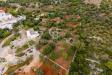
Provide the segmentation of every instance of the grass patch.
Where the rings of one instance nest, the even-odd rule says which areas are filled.
[[[111,71],[112,69],[112,61],[110,61],[106,63],[105,66],[109,68]]]
[[[16,51],[16,54],[22,53],[24,50],[28,48],[28,44],[23,45],[20,49],[19,47]]]
[[[19,37],[19,34],[16,34],[14,35],[9,39],[6,40],[3,46],[4,47],[5,46],[10,45],[11,41],[13,41]]]

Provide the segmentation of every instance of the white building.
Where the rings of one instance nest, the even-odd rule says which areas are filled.
[[[37,31],[33,31],[35,30],[31,29],[26,32],[27,34],[27,38],[31,40],[35,39],[35,38],[40,36],[39,32]]]
[[[13,24],[21,20],[25,20],[27,18],[25,16],[21,16],[17,17],[17,18],[8,13],[7,12],[6,14],[4,10],[0,10],[0,28],[2,29],[6,28],[11,29],[13,29]]]

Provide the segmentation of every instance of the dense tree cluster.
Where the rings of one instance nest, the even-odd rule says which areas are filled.
[[[88,57],[92,59],[96,59],[101,62],[101,65],[98,66],[103,69],[103,72],[100,72],[100,75],[111,75],[112,74],[112,70],[109,69],[110,67],[108,68],[106,67],[107,65],[108,64],[108,67],[110,64],[107,63],[107,61],[110,61],[111,60],[112,55],[111,55],[111,47],[112,47],[112,42],[111,42],[112,41],[111,38],[112,36],[111,36],[111,27],[112,27],[111,23],[112,24],[111,17],[112,17],[111,12],[112,12],[112,10],[110,4],[108,2],[104,2],[102,1],[100,8],[96,7],[95,5],[91,5],[89,4],[87,5],[83,3],[83,1],[80,0],[73,0],[72,2],[73,2],[73,5],[72,6],[73,8],[72,9],[73,9],[73,11],[75,14],[80,14],[81,17],[81,20],[79,21],[81,24],[80,26],[78,26],[77,30],[78,30],[77,35],[79,36],[78,38],[80,42],[80,44],[76,43],[77,45],[75,45],[77,50],[77,53],[75,59],[74,59],[74,62],[71,63],[71,68],[70,68],[70,75],[87,75],[87,74],[90,74],[90,72],[92,72],[92,70],[90,70],[90,66],[88,65],[90,62],[85,60],[86,58],[88,58]],[[95,53],[98,56],[98,55],[101,55],[97,58],[95,57],[95,55],[92,54]],[[106,57],[101,57],[105,55],[108,55],[109,56],[107,59]],[[106,66],[104,64],[107,63]],[[81,44],[83,45],[81,46]],[[105,58],[104,60],[103,58]],[[109,42],[107,43],[107,42]],[[103,15],[104,14],[104,15]]]

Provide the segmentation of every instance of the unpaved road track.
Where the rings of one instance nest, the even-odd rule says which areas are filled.
[[[11,38],[14,34],[12,34],[10,35],[3,40],[0,44],[0,49],[2,47],[7,40]]]

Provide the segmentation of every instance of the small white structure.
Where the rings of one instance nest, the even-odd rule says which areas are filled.
[[[95,39],[99,41],[103,41],[103,39],[101,37],[97,36],[88,37],[91,39]]]
[[[11,29],[13,29],[13,24],[21,20],[25,20],[27,18],[25,16],[21,16],[17,17],[17,18],[8,13],[5,13],[5,11],[0,9],[0,28],[2,29],[6,28]]]
[[[27,38],[31,40],[35,39],[35,38],[40,36],[39,32],[37,31],[33,31],[35,30],[31,29],[26,32],[27,34]]]

